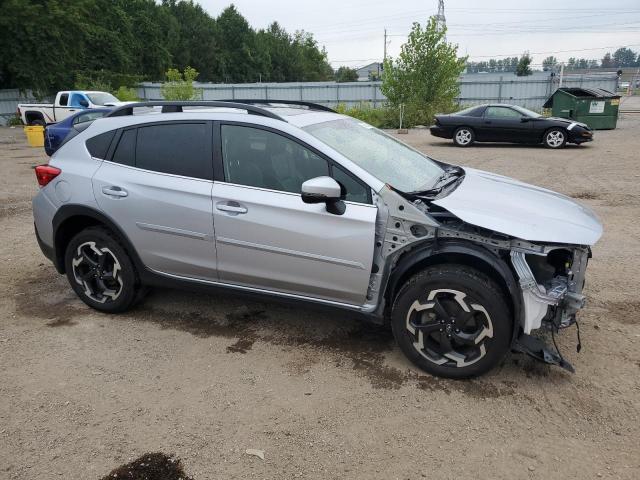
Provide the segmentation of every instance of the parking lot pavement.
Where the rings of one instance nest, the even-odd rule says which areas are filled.
[[[286,306],[228,294],[204,294],[161,290],[153,292],[139,308],[125,315],[107,316],[85,308],[39,250],[34,236],[29,202],[37,187],[31,166],[47,160],[42,150],[27,147],[21,130],[0,128],[0,385],[0,479],[58,478],[97,479],[146,452],[174,453],[194,480],[221,478],[485,478],[489,479],[592,478],[638,479],[640,468],[640,303],[638,296],[640,261],[640,116],[623,118],[615,131],[598,131],[592,144],[555,151],[530,146],[480,145],[462,150],[419,129],[400,137],[433,157],[503,174],[562,192],[594,208],[605,224],[605,235],[595,247],[587,278],[588,307],[581,316],[583,350],[577,355],[575,329],[563,332],[558,339],[563,353],[577,368],[575,376],[512,354],[492,373],[475,381],[444,381],[414,370],[394,346],[390,332],[360,323],[345,313]],[[246,449],[264,450],[264,460],[246,453]]]

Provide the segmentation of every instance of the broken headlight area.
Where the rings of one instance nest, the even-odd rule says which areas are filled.
[[[518,340],[517,349],[546,362],[559,365],[568,370],[573,371],[573,367],[565,361],[556,346],[556,352],[551,351],[539,338],[529,336],[532,331],[544,327],[554,335],[559,329],[568,327],[577,322],[576,313],[585,306],[585,297],[582,292],[585,280],[585,271],[590,253],[589,248],[577,247],[547,247],[544,254],[536,254],[515,250],[511,251],[511,261],[518,276],[523,298],[524,318],[523,333]],[[578,331],[578,352],[580,348],[579,331]]]

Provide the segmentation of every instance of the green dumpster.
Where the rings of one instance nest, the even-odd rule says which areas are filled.
[[[584,123],[596,130],[616,128],[620,96],[612,92],[598,88],[558,88],[546,102],[543,107],[551,110],[554,117],[568,118]]]

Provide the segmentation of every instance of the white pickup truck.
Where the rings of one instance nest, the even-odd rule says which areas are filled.
[[[128,103],[119,101],[116,97],[109,93],[98,91],[61,91],[57,93],[54,104],[19,104],[17,110],[17,115],[20,116],[24,124],[29,125],[45,125],[61,121],[79,111],[94,108],[101,108],[107,106],[116,106]]]

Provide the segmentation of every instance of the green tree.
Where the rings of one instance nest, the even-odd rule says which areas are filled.
[[[558,63],[557,57],[553,56],[547,56],[542,62],[542,64],[543,68],[548,69],[555,67]]]
[[[195,0],[21,0],[0,0],[0,88],[32,89],[44,96],[57,90],[78,87],[97,86],[107,91],[123,86],[130,88],[141,80],[162,80],[170,67],[182,71],[189,65],[198,71],[202,81],[254,82],[262,79],[276,81],[303,81],[326,80],[333,78],[333,72],[327,61],[326,51],[319,46],[311,34],[304,32],[288,33],[275,22],[266,30],[255,31],[233,5],[227,8],[216,18],[212,18]]]
[[[280,82],[296,80],[293,71],[291,59],[293,54],[292,37],[277,22],[273,22],[266,30],[260,30],[257,34],[256,43],[265,51],[262,55],[268,58],[269,67],[268,71],[263,76],[264,80],[276,82]]]
[[[327,53],[324,48],[320,49],[312,34],[304,31],[296,31],[293,37],[294,56],[293,57],[293,67],[297,77],[297,81],[324,81],[332,79],[334,74],[333,70],[327,60]]]
[[[604,68],[610,68],[614,67],[614,62],[610,53],[609,52],[604,55],[604,56],[601,61],[601,67]]]
[[[152,0],[129,0],[124,3],[124,9],[134,26],[131,31],[133,38],[133,42],[130,46],[132,56],[135,60],[131,71],[138,75],[143,75],[152,80],[159,80],[164,76],[164,72],[171,66],[170,36],[174,27],[174,19],[166,8],[158,5]]]
[[[457,46],[446,41],[446,29],[439,30],[434,17],[430,19],[424,28],[418,23],[414,23],[407,41],[401,48],[398,59],[387,58],[384,64],[382,90],[392,106],[407,104],[409,109],[423,110],[427,116],[433,110],[450,108],[459,92],[457,79],[463,71],[467,58],[457,58]]]
[[[344,66],[340,66],[336,72],[335,77],[336,82],[354,82],[358,80],[358,74],[356,70],[352,68]]]
[[[220,41],[216,20],[209,15],[202,7],[191,0],[184,1],[172,0],[163,0],[161,8],[167,16],[165,29],[167,33],[165,43],[170,55],[171,67],[182,70],[190,65],[201,73],[201,81],[218,81],[222,79],[221,65],[220,61],[223,51]]]
[[[201,98],[202,90],[194,87],[193,83],[199,74],[194,68],[187,66],[182,74],[179,70],[171,68],[166,72],[167,82],[163,83],[161,90],[164,99],[169,100],[195,100]]]
[[[256,55],[256,34],[247,21],[237,10],[234,5],[232,5],[224,9],[216,21],[217,25],[217,32],[220,43],[226,45],[220,56],[222,80],[228,82],[254,82],[258,80],[263,72],[263,64]]]
[[[62,0],[53,0],[46,2],[38,2],[18,0],[3,0],[0,9],[0,84],[0,88],[33,89],[36,94],[44,96],[54,90],[73,85],[77,60],[83,56],[84,43],[77,41],[84,36],[81,27],[85,21],[82,10],[83,2],[69,2]]]
[[[636,58],[637,56],[635,52],[629,48],[623,47],[615,51],[613,55],[613,61],[616,67],[631,67],[636,66]]]
[[[525,52],[520,58],[517,64],[516,69],[516,76],[527,76],[532,74],[532,69],[531,71],[530,65],[532,60],[528,52]]]

